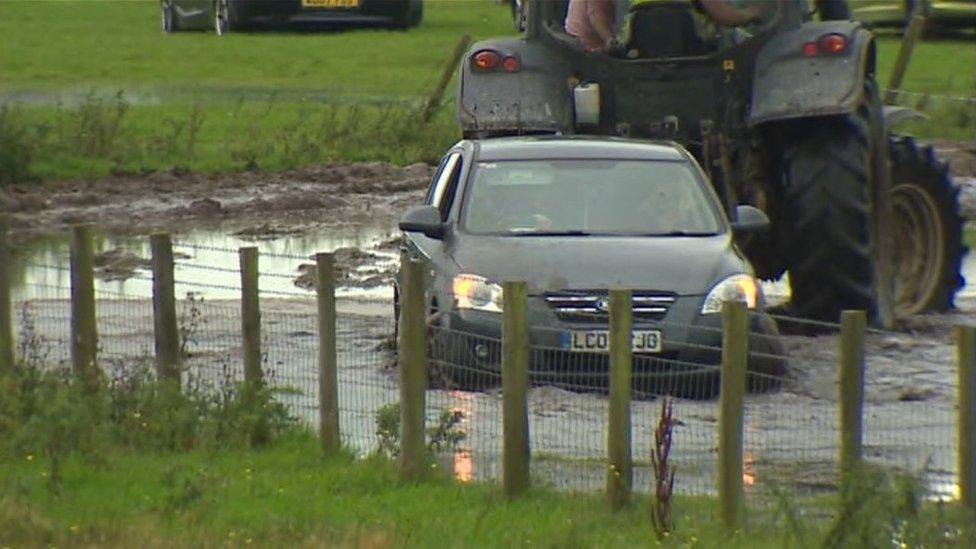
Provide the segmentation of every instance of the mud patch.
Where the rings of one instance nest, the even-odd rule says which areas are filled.
[[[380,255],[371,251],[349,247],[337,249],[333,252],[335,264],[335,276],[337,285],[349,287],[370,288],[391,284],[396,273],[396,261],[387,255]],[[295,286],[307,290],[314,290],[317,278],[317,265],[312,263],[298,265],[299,274],[294,281]]]
[[[95,276],[101,280],[112,281],[126,280],[135,275],[137,270],[151,268],[151,262],[147,259],[141,257],[131,252],[120,249],[113,249],[97,254],[94,259],[95,271]]]
[[[34,234],[62,231],[75,223],[92,223],[105,232],[119,234],[145,234],[156,231],[176,233],[217,228],[251,239],[267,239],[285,235],[308,234],[353,224],[393,225],[405,207],[419,203],[435,168],[424,164],[402,167],[378,162],[329,164],[278,173],[255,173],[207,174],[172,171],[141,175],[114,176],[102,179],[55,182],[44,185],[14,185],[0,191],[0,212],[11,214],[12,224],[22,239]]]

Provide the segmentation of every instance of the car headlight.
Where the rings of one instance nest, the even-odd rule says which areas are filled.
[[[453,280],[453,293],[455,307],[459,309],[468,309],[499,313],[502,312],[503,296],[503,291],[500,285],[488,282],[484,277],[467,274],[459,274]]]
[[[740,301],[745,303],[749,309],[755,309],[761,300],[761,288],[754,277],[746,274],[738,274],[727,277],[713,287],[707,296],[701,310],[701,314],[713,314],[721,312],[723,301]]]

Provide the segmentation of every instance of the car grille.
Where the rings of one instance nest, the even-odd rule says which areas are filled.
[[[573,291],[549,292],[544,295],[545,300],[550,307],[554,309],[559,319],[568,322],[598,322],[608,320],[607,306],[609,302],[609,292],[605,290],[575,290]],[[676,298],[676,293],[650,290],[635,290],[632,294],[634,320],[659,320],[664,318]]]

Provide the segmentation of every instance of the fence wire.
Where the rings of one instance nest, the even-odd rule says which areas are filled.
[[[772,329],[750,333],[750,374],[745,405],[743,480],[753,501],[768,502],[775,489],[807,497],[836,490],[839,446],[837,387],[837,325],[777,316],[783,335]],[[910,334],[872,330],[868,333],[865,377],[864,454],[868,461],[917,475],[934,497],[955,497],[955,430],[956,368],[951,345],[932,346],[932,352],[909,360]],[[685,494],[715,493],[718,456],[720,325],[685,325],[659,320],[649,324],[664,334],[662,351],[634,353],[631,422],[635,490],[649,491],[654,480],[650,461],[662,395],[675,396],[672,464],[677,471],[676,491]],[[603,489],[607,465],[607,353],[569,351],[565,330],[533,329],[530,357],[529,425],[533,482],[568,490],[587,491]],[[439,440],[439,462],[461,480],[498,480],[502,473],[502,396],[500,386],[501,338],[454,329],[435,317],[428,331],[429,385],[426,395],[428,437]],[[362,455],[381,449],[376,418],[399,398],[392,303],[338,299],[337,332],[340,422],[343,444]],[[311,427],[318,428],[318,327],[315,297],[262,297],[262,350],[264,375],[293,416]],[[243,379],[239,299],[211,299],[193,291],[180,291],[176,308],[186,377],[216,384]],[[100,363],[108,372],[152,363],[154,350],[152,300],[147,296],[100,290],[96,292]],[[70,291],[66,285],[52,284],[30,287],[31,298],[16,301],[20,355],[35,355],[38,362],[67,369],[70,364]],[[685,334],[669,340],[670,333]]]

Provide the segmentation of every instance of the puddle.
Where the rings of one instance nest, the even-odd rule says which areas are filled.
[[[209,299],[236,299],[240,297],[239,260],[236,249],[252,245],[259,249],[260,289],[263,294],[275,297],[313,297],[309,284],[296,286],[295,281],[303,272],[300,265],[314,265],[314,254],[348,248],[367,250],[374,256],[351,270],[350,279],[364,280],[394,266],[399,258],[397,249],[375,249],[399,233],[392,227],[359,227],[335,230],[325,234],[281,237],[270,240],[247,240],[215,231],[197,232],[173,236],[176,264],[177,296],[192,292]],[[69,298],[70,283],[69,242],[67,235],[56,235],[34,240],[16,249],[12,269],[14,300]],[[151,271],[145,260],[151,257],[149,237],[98,235],[95,240],[96,255],[112,251],[114,256],[120,259],[110,273],[96,274],[96,292],[122,294],[128,297],[152,297]],[[337,297],[390,299],[393,291],[388,284],[375,284],[367,285],[351,284],[337,288]]]

